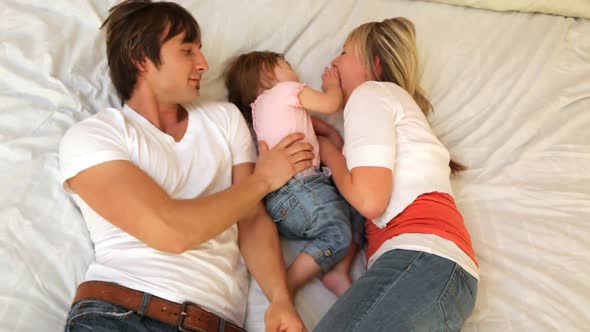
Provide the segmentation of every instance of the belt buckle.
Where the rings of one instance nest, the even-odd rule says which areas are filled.
[[[205,330],[201,330],[203,329],[198,328],[195,330],[188,328],[184,327],[184,321],[187,315],[187,310],[186,310],[188,305],[197,305],[194,303],[186,301],[181,304],[181,305],[178,322],[177,325],[178,330],[182,332],[208,332]]]

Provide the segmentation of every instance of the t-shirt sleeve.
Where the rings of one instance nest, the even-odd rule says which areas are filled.
[[[369,166],[384,167],[393,171],[394,167],[396,151],[396,133],[395,128],[396,114],[401,106],[389,92],[382,86],[374,82],[368,82],[358,87],[349,98],[344,111],[344,125],[345,143],[344,152],[349,170],[361,166]]]
[[[91,167],[105,162],[117,160],[129,160],[129,154],[121,134],[111,124],[96,119],[90,118],[79,123],[70,128],[62,139],[60,144],[59,153],[61,176],[61,180],[63,187],[66,191],[71,191],[66,181],[75,176],[82,171]]]
[[[237,108],[233,104],[228,104],[229,128],[229,136],[228,134],[230,148],[232,156],[232,166],[244,163],[255,163],[257,155],[252,135],[244,118]]]
[[[299,94],[306,85],[302,83],[289,81],[290,82],[280,82],[270,89],[263,92],[252,105],[253,122],[253,126],[256,132],[257,140],[266,142],[271,149],[286,136],[294,132],[303,130],[299,126],[300,120],[303,114],[307,115],[306,111],[302,108],[299,99]]]
[[[307,85],[303,83],[295,82],[285,82],[278,85],[285,85],[285,97],[286,105],[291,107],[302,108],[302,106],[300,102],[299,95],[301,92]]]

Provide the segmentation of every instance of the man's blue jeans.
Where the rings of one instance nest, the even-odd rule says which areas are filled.
[[[106,302],[97,300],[84,300],[77,303],[70,310],[65,327],[65,332],[84,332],[88,331],[97,332],[111,332],[115,331],[136,332],[177,332],[178,328],[147,317],[142,317],[130,310],[116,306]]]
[[[349,332],[436,331],[459,331],[474,308],[478,284],[477,280],[455,263],[442,257],[418,251],[396,249],[384,253],[363,276],[353,283],[352,287],[340,298],[316,326],[314,332]]]

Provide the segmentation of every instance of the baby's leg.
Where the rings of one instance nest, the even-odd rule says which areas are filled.
[[[322,266],[323,262],[331,257],[324,258],[329,240],[334,232],[338,232],[333,226],[315,222],[317,218],[314,212],[317,207],[314,194],[310,190],[310,186],[300,181],[289,181],[287,190],[276,192],[267,196],[265,201],[267,210],[275,222],[281,235],[289,239],[309,241],[287,269],[287,287],[293,299],[302,286],[321,274],[323,270],[333,266]],[[327,256],[331,255],[330,249]]]
[[[350,274],[350,270],[355,257],[357,251],[355,243],[352,243],[345,257],[339,262],[329,271],[325,273],[321,280],[324,286],[336,295],[340,296],[350,288],[352,281]]]
[[[349,253],[349,249],[352,238],[350,223],[349,206],[324,174],[315,174],[291,182],[287,197],[272,196],[266,200],[267,208],[276,222],[280,233],[287,238],[308,240],[308,242],[287,271],[287,285],[291,294],[295,295],[298,289],[322,272],[327,272],[335,266]],[[344,268],[348,271],[355,253],[351,253],[351,258],[345,263]],[[329,285],[336,284],[340,290],[342,281],[328,283]],[[346,289],[350,286],[350,277],[347,283]],[[332,289],[333,292],[339,293],[339,290]]]
[[[290,292],[294,295],[299,288],[322,272],[328,273],[334,268],[338,269],[325,281],[326,287],[338,295],[344,292],[351,284],[350,278],[347,274],[355,254],[356,250],[350,250],[352,234],[346,216],[338,216],[343,214],[339,208],[328,208],[331,202],[315,210],[315,218],[307,226],[304,233],[308,235],[309,241],[287,271],[287,281]]]
[[[304,252],[301,252],[287,270],[287,287],[293,299],[297,292],[301,287],[314,278],[320,275],[322,269],[312,256]]]
[[[336,295],[340,296],[345,293],[352,284],[352,280],[350,275],[350,271],[359,247],[364,246],[364,224],[365,218],[352,207],[348,206],[350,213],[351,228],[353,240],[347,253],[346,256],[321,278],[321,280],[325,287],[332,291]]]

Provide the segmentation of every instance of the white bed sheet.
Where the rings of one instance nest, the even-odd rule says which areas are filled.
[[[226,96],[221,77],[224,62],[231,56],[254,49],[268,49],[284,53],[306,82],[319,88],[321,69],[337,54],[347,33],[360,23],[395,16],[409,17],[417,25],[419,50],[424,69],[423,82],[436,109],[431,118],[434,129],[456,159],[468,165],[470,169],[452,178],[459,208],[464,215],[481,268],[481,280],[475,312],[465,325],[464,331],[584,331],[590,323],[590,199],[590,21],[539,14],[502,13],[416,1],[392,0],[211,1],[180,1],[196,16],[203,30],[204,52],[211,67],[202,85],[205,99],[222,99]],[[3,0],[0,10],[0,244],[0,331],[60,331],[76,287],[94,255],[80,213],[59,186],[57,146],[67,127],[103,107],[119,104],[107,73],[104,38],[97,30],[114,0],[75,1]],[[316,281],[303,289],[295,301],[309,328],[313,327],[335,298]],[[260,332],[266,301],[254,281],[251,289],[247,328]],[[294,256],[298,244],[284,243],[288,260]],[[341,129],[341,114],[327,118]],[[355,264],[355,277],[363,271],[361,260]]]

